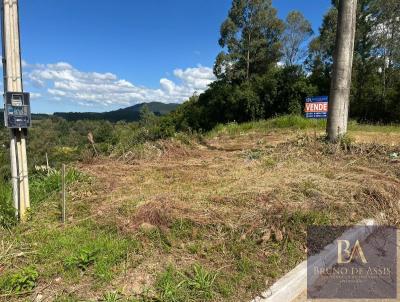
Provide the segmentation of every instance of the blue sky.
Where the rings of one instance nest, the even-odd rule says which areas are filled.
[[[99,0],[19,0],[22,44],[23,50],[25,90],[33,93],[32,108],[34,112],[75,111],[100,111],[111,110],[147,101],[181,102],[195,91],[202,92],[213,78],[211,69],[215,58],[219,51],[218,41],[220,25],[226,17],[230,6],[231,0]],[[321,23],[323,15],[330,6],[330,0],[273,0],[273,4],[278,10],[279,17],[284,18],[290,10],[299,10],[311,21],[316,32]]]

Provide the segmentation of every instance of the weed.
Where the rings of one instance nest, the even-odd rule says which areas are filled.
[[[181,275],[177,273],[175,269],[171,266],[168,266],[164,273],[161,274],[158,279],[156,285],[156,289],[158,293],[159,301],[172,302],[184,301],[185,294],[183,289],[184,283],[185,285],[186,280],[181,278]]]
[[[96,255],[98,254],[98,251],[94,250],[86,249],[84,249],[80,251],[79,255],[70,256],[64,261],[64,265],[69,269],[75,267],[79,268],[82,271],[86,271],[88,267],[94,263],[96,259]]]
[[[252,161],[259,160],[263,155],[263,151],[257,150],[250,150],[245,153],[245,158],[250,161]]]
[[[216,281],[215,285],[218,292],[222,297],[227,298],[231,296],[235,289],[234,288],[235,284],[237,281],[234,277],[220,276]]]
[[[16,293],[20,293],[33,290],[36,286],[37,280],[39,275],[37,271],[34,267],[28,267],[16,273],[0,278],[0,291],[7,292]]]
[[[315,191],[318,187],[317,186],[312,180],[308,179],[306,180],[304,180],[300,185],[300,191],[303,195],[307,197],[311,197]]]
[[[13,226],[15,225],[16,221],[15,211],[12,205],[12,199],[11,184],[6,183],[1,180],[0,181],[0,228],[4,228],[9,229]]]
[[[201,252],[202,248],[202,244],[199,242],[193,242],[195,243],[191,243],[187,245],[187,250],[190,252],[188,253],[195,254],[199,254]]]
[[[156,229],[145,232],[144,233],[156,246],[161,248],[167,253],[171,251],[172,243],[168,235],[168,233],[159,229]]]
[[[194,225],[192,221],[187,219],[183,219],[182,218],[175,220],[172,224],[171,228],[171,232],[174,237],[181,239],[190,238],[188,239],[192,238]]]
[[[345,135],[341,137],[339,143],[343,150],[347,151],[354,145],[354,141],[349,135]]]
[[[189,271],[183,272],[178,271],[170,265],[159,277],[156,283],[156,288],[159,301],[173,302],[193,300],[198,301],[208,301],[214,297],[217,288],[216,283],[217,273],[210,272],[197,263]]]
[[[237,262],[237,270],[242,273],[247,274],[254,268],[254,265],[252,261],[246,257],[242,257],[244,258],[240,258]]]
[[[122,300],[122,299],[121,295],[117,292],[108,292],[106,293],[105,293],[100,301],[107,302],[117,302]]]
[[[199,298],[205,300],[209,300],[213,298],[214,292],[215,281],[217,277],[217,273],[207,271],[206,269],[196,263],[193,267],[193,272],[189,276],[187,281],[187,285],[194,295]]]
[[[57,170],[53,170],[50,174],[41,173],[37,173],[33,175],[30,179],[30,191],[31,201],[33,205],[37,205],[50,197],[54,193],[60,191],[62,187],[61,180],[61,172]],[[74,169],[68,169],[66,176],[66,183],[69,184],[79,181],[82,181],[85,177],[83,174]]]

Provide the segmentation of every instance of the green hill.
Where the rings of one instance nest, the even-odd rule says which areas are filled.
[[[53,115],[49,114],[32,114],[32,120],[40,120],[53,117],[54,116],[63,118],[68,121],[89,120],[106,120],[111,122],[115,122],[122,121],[131,122],[138,121],[140,117],[140,109],[145,105],[157,116],[165,115],[174,110],[180,105],[171,103],[167,104],[158,102],[152,102],[150,103],[143,103],[128,107],[112,111],[99,113],[89,112],[55,112]],[[4,110],[0,108],[0,125],[4,125]]]
[[[86,112],[69,112],[67,113],[55,112],[54,115],[55,116],[61,117],[69,121],[86,120],[107,120],[111,122],[124,121],[130,122],[134,121],[138,121],[140,117],[140,109],[145,105],[155,114],[159,116],[164,115],[176,109],[180,104],[168,104],[157,102],[152,102],[150,103],[143,103],[132,106],[125,108],[107,112],[100,113]]]

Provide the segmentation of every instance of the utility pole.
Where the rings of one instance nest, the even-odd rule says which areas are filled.
[[[4,114],[5,126],[10,129],[10,146],[11,168],[14,206],[16,210],[16,213],[21,221],[26,221],[26,210],[30,208],[29,188],[26,147],[27,128],[31,125],[29,93],[23,93],[21,49],[20,44],[19,19],[18,0],[2,0],[2,6],[1,16],[2,24],[2,46],[4,86],[4,104],[5,102]]]
[[[327,128],[328,139],[332,142],[334,142],[347,133],[347,129],[349,109],[349,101],[351,84],[353,57],[356,26],[357,0],[340,0],[339,5],[338,24],[336,38],[336,47],[334,57],[333,69],[331,85],[330,98]]]

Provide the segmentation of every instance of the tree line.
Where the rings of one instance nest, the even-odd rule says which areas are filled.
[[[310,22],[298,11],[291,11],[284,21],[279,18],[271,0],[233,0],[228,16],[221,26],[219,44],[222,50],[215,59],[214,73],[217,78],[203,94],[193,96],[162,122],[175,124],[178,130],[195,129],[209,130],[218,123],[237,122],[269,118],[280,114],[302,114],[305,97],[315,95],[329,95],[333,64],[338,14],[338,0],[332,0],[331,7],[324,17],[323,22],[317,34],[313,32]],[[400,2],[396,0],[358,0],[357,27],[355,39],[354,56],[350,102],[350,118],[363,122],[378,122],[383,123],[400,122]]]

